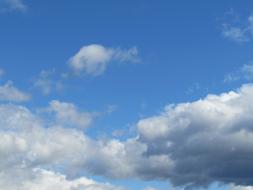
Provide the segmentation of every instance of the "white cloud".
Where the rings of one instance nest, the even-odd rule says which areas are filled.
[[[63,85],[61,81],[54,78],[55,70],[42,70],[40,73],[38,78],[36,78],[33,85],[40,90],[43,94],[44,95],[49,95],[51,92],[56,90],[57,91],[63,89]]]
[[[85,135],[82,131],[74,128],[67,128],[59,126],[49,125],[45,125],[43,120],[30,112],[27,108],[21,106],[9,105],[0,105],[0,171],[4,171],[22,167],[25,169],[34,168],[50,169],[54,171],[58,168],[67,176],[84,171],[93,174],[106,176],[114,178],[118,178],[135,177],[148,179],[155,175],[160,178],[162,174],[165,174],[172,164],[167,155],[162,155],[144,156],[147,148],[146,145],[139,142],[135,139],[130,139],[122,142],[116,139],[100,140],[94,140]]]
[[[21,91],[15,87],[14,87],[12,82],[10,81],[7,82],[7,83],[1,86],[0,87],[0,101],[7,101],[20,102],[27,101],[31,98],[29,94],[26,93]]]
[[[69,64],[73,71],[78,74],[83,73],[89,74],[92,75],[99,75],[103,73],[106,69],[109,63],[113,61],[126,62],[137,62],[138,60],[138,52],[136,47],[131,48],[127,50],[123,50],[118,48],[110,48],[97,44],[92,44],[90,45],[84,46],[70,59]]]
[[[244,65],[237,71],[229,73],[230,74],[225,75],[224,82],[232,82],[241,80],[245,80],[248,81],[253,80],[253,64],[246,64]]]
[[[96,115],[89,112],[80,112],[74,104],[65,102],[61,102],[57,100],[54,100],[50,102],[49,110],[55,113],[56,117],[56,122],[60,124],[75,126],[77,127],[84,128],[88,127],[92,122],[95,116]]]
[[[0,172],[0,189],[11,190],[123,190],[123,188],[112,185],[108,183],[100,183],[93,181],[95,180],[88,179],[84,177],[73,179],[67,179],[65,175],[51,171],[46,170],[38,168],[30,169],[26,169],[18,168],[18,169],[3,171],[5,172]]]
[[[223,26],[223,30],[222,32],[224,36],[225,37],[233,40],[237,42],[248,42],[250,40],[246,29],[241,28],[237,27],[234,27],[229,25],[225,25]]]
[[[194,102],[182,103],[172,106],[167,106],[164,112],[159,115],[140,120],[137,125],[139,132],[139,141],[147,145],[147,155],[154,155],[167,154],[174,163],[174,167],[168,170],[167,178],[175,185],[198,186],[204,186],[214,182],[230,183],[234,183],[238,185],[252,185],[253,181],[251,177],[252,172],[253,140],[253,85],[243,85],[238,91],[233,91],[219,95],[209,95],[205,98]]]
[[[224,23],[222,28],[222,32],[223,36],[234,41],[239,42],[248,42],[252,40],[253,38],[253,15],[250,15],[247,20],[246,24],[244,24],[241,22],[240,22],[236,24]],[[233,15],[235,13],[231,13],[233,17]]]
[[[247,64],[245,65],[241,68],[241,72],[242,72],[244,78],[248,80],[252,80],[253,78],[253,65],[251,64]]]
[[[170,180],[175,186],[180,185],[189,187],[194,186],[206,186],[213,182],[232,183],[236,186],[253,184],[252,175],[253,165],[252,161],[253,151],[253,84],[243,85],[239,90],[217,95],[210,95],[197,101],[166,106],[161,114],[140,120],[137,124],[138,135],[134,138],[130,138],[123,141],[115,139],[93,139],[88,136],[80,129],[72,127],[68,128],[64,126],[70,121],[78,125],[82,114],[72,103],[65,103],[55,100],[50,103],[50,107],[61,122],[56,124],[42,118],[23,106],[0,104],[0,173],[4,174],[9,173],[12,178],[11,184],[20,184],[20,180],[25,184],[41,183],[50,179],[36,176],[41,174],[33,174],[34,169],[49,170],[54,173],[46,172],[46,176],[53,174],[57,186],[59,179],[63,179],[63,184],[76,184],[79,178],[69,179],[77,174],[86,173],[114,178],[136,178],[150,180]],[[11,171],[16,171],[17,167],[28,172],[17,179]],[[2,184],[10,181],[0,177]],[[36,177],[22,179],[27,175],[31,175]]]
[[[230,185],[230,188],[228,189],[233,190],[253,190],[253,186],[245,186],[237,185],[239,186],[234,185]]]
[[[1,9],[2,12],[14,11],[18,11],[23,12],[27,10],[27,6],[24,4],[22,0],[1,0],[0,2],[3,7]]]

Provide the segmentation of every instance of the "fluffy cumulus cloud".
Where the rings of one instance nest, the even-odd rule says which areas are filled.
[[[22,0],[0,0],[1,12],[16,11],[18,11],[23,12],[27,10],[27,7]]]
[[[0,107],[0,175],[5,176],[9,175],[13,178],[1,178],[1,184],[10,184],[9,186],[17,184],[18,188],[20,183],[31,185],[31,189],[36,184],[46,190],[58,187],[59,176],[47,176],[45,181],[40,176],[41,174],[33,173],[34,169],[40,169],[58,172],[67,177],[76,176],[84,171],[94,174],[116,178],[135,177],[150,178],[150,173],[154,174],[165,173],[172,164],[167,155],[160,155],[146,156],[144,155],[147,149],[146,145],[137,141],[136,138],[121,142],[115,139],[101,140],[94,140],[90,138],[77,128],[67,128],[62,125],[57,124],[48,126],[48,122],[38,116],[25,107],[16,105],[7,104]],[[25,173],[21,175],[18,172],[20,168],[32,177],[21,179],[12,176],[25,176]],[[73,184],[76,184],[76,180],[69,182],[64,180],[62,184],[66,184],[66,189]],[[46,180],[51,177],[53,181],[48,184],[43,184]],[[109,186],[101,186],[100,189],[114,189]],[[58,104],[60,102],[53,102]]]
[[[15,87],[11,81],[8,81],[7,83],[1,86],[0,87],[0,101],[4,101],[21,102],[28,101],[31,97],[30,95],[26,93],[21,91]]]
[[[112,61],[125,62],[136,62],[139,60],[138,57],[138,51],[136,47],[131,48],[126,50],[123,50],[119,48],[112,48],[97,44],[92,44],[90,45],[84,46],[70,59],[69,64],[73,71],[78,74],[83,73],[85,73],[91,75],[99,75],[103,73],[106,69],[109,63],[114,62]]]
[[[138,135],[123,141],[116,139],[92,139],[79,128],[79,123],[83,113],[78,110],[73,104],[61,102],[56,100],[51,102],[49,108],[54,111],[56,121],[61,119],[61,122],[51,122],[21,105],[0,104],[0,186],[7,187],[11,190],[16,188],[45,190],[56,189],[72,190],[77,189],[99,189],[103,190],[120,189],[109,184],[98,183],[82,177],[83,172],[108,177],[115,179],[122,178],[136,178],[148,180],[170,180],[175,186],[194,187],[206,186],[214,182],[229,183],[232,190],[245,189],[250,190],[253,183],[252,177],[253,163],[252,159],[253,155],[253,84],[243,85],[239,90],[217,95],[210,95],[197,101],[166,106],[163,112],[155,116],[142,119],[136,124]],[[70,120],[74,127],[65,127]]]
[[[233,183],[237,185],[253,185],[252,175],[253,165],[252,157],[253,151],[253,85],[243,85],[239,91],[233,91],[219,95],[209,95],[205,98],[192,103],[183,103],[176,105],[167,106],[164,112],[159,115],[144,119],[138,122],[139,136],[139,141],[148,145],[146,155],[157,155],[164,154],[168,155],[174,164],[173,168],[168,169],[167,176],[163,177],[170,179],[174,185],[193,186],[204,186],[216,181],[224,183]]]

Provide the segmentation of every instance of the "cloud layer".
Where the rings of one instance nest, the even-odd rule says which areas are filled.
[[[86,128],[86,113],[79,111],[73,104],[61,102],[57,100],[50,102],[48,109],[54,112],[53,117],[48,120],[35,113],[23,106],[4,104],[0,104],[0,175],[4,176],[19,172],[28,172],[23,175],[29,178],[22,179],[18,178],[12,181],[13,186],[23,180],[24,184],[30,184],[26,188],[34,188],[33,184],[38,184],[46,190],[55,187],[61,188],[59,181],[72,190],[79,185],[85,189],[89,189],[79,176],[83,172],[116,179],[123,178],[135,178],[147,180],[170,180],[175,186],[194,187],[206,186],[214,182],[219,182],[227,184],[233,184],[233,189],[253,185],[252,175],[253,165],[252,157],[253,153],[253,84],[246,84],[236,91],[215,95],[211,94],[204,98],[197,101],[166,106],[163,112],[158,115],[139,120],[136,125],[138,133],[136,137],[130,138],[123,141],[116,139],[93,139],[88,136],[79,128],[82,123]],[[0,179],[0,185],[10,183],[9,177]],[[106,186],[102,184],[101,189],[112,189],[117,187]],[[49,185],[43,183],[52,180]],[[51,123],[52,119],[56,121]],[[71,121],[71,127],[68,126]],[[70,176],[72,180],[68,180]]]
[[[102,45],[96,44],[92,44],[90,45],[84,46],[70,59],[69,64],[72,69],[76,74],[85,73],[91,75],[99,75],[103,73],[106,69],[109,63],[114,62],[112,61],[125,62],[136,62],[139,60],[138,55],[138,51],[136,47],[131,48],[127,50],[123,50],[119,48],[111,48],[105,47]]]
[[[37,168],[33,169],[27,169],[17,168],[17,169],[5,171],[0,173],[0,188],[7,190],[41,190],[123,190],[123,188],[114,186],[110,184],[106,183],[99,183],[89,179],[83,177],[71,180],[66,178],[67,177],[59,173],[55,173],[55,172]],[[13,176],[15,176],[15,180],[13,180]]]

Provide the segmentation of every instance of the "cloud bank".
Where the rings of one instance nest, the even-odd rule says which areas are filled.
[[[253,86],[250,84],[242,86],[238,91],[233,91],[219,95],[209,95],[205,98],[192,103],[183,103],[176,105],[167,106],[164,112],[159,115],[144,119],[138,122],[138,127],[140,135],[139,141],[146,144],[148,147],[146,155],[168,155],[173,162],[173,167],[168,170],[167,176],[163,177],[170,179],[174,185],[193,186],[206,186],[213,182],[232,183],[239,185],[253,185],[252,174],[252,160],[250,159],[253,155],[253,105]]]
[[[55,173],[55,172],[37,168],[33,169],[25,169],[20,168],[13,170],[0,173],[0,188],[7,190],[41,190],[123,190],[123,187],[117,187],[107,183],[99,183],[89,179],[83,177],[72,180],[68,179],[63,175],[59,173]],[[15,180],[13,180],[13,176],[15,176]]]
[[[36,184],[44,190],[56,187],[62,188],[59,183],[65,184],[64,188],[73,190],[79,186],[89,190],[85,179],[80,176],[83,172],[115,179],[133,178],[145,180],[170,180],[174,186],[191,187],[205,187],[214,182],[219,182],[225,184],[231,184],[232,189],[244,188],[249,189],[253,184],[252,176],[253,164],[253,84],[245,84],[238,90],[216,95],[210,94],[206,97],[197,101],[165,106],[163,113],[139,120],[136,125],[138,133],[136,137],[130,138],[123,141],[116,139],[92,139],[79,128],[80,123],[88,124],[82,114],[73,104],[61,102],[57,100],[51,102],[48,109],[52,109],[55,113],[54,118],[56,122],[51,122],[22,105],[0,104],[0,176],[8,176],[1,178],[0,184],[20,185],[20,180],[29,185],[23,188],[34,189]],[[119,188],[93,182],[103,190]],[[9,176],[17,176],[17,172],[21,172],[21,176],[26,178],[12,178],[11,182]],[[73,127],[69,127],[69,120]],[[45,184],[49,180],[51,185]]]

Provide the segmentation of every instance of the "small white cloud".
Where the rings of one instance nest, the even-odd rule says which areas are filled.
[[[60,80],[54,79],[55,70],[42,70],[40,73],[38,78],[36,79],[35,80],[33,85],[41,91],[43,95],[49,95],[52,91],[56,90],[60,90],[63,89],[63,85],[64,86]]]
[[[244,65],[237,71],[229,73],[224,77],[224,82],[232,82],[241,80],[245,80],[248,81],[253,80],[253,64],[246,64]]]
[[[253,15],[250,15],[247,20],[246,23],[241,22],[238,18],[236,18],[236,22],[229,23],[227,22],[223,23],[222,28],[222,32],[223,36],[234,41],[242,43],[243,42],[248,42],[252,40],[253,38]],[[234,17],[235,15],[234,11],[229,14]]]
[[[139,60],[138,55],[138,51],[136,47],[131,48],[127,50],[123,50],[119,48],[110,48],[97,44],[91,44],[93,45],[84,46],[70,59],[69,64],[73,71],[77,74],[84,73],[92,75],[99,75],[103,73],[110,62],[114,61],[125,62],[136,62]]]
[[[24,4],[22,0],[1,0],[0,2],[3,7],[1,8],[1,12],[17,11],[24,12],[27,10],[27,6]]]
[[[244,65],[241,69],[241,73],[242,72],[244,78],[248,80],[252,80],[253,78],[253,64],[248,64]]]
[[[83,112],[79,111],[75,105],[71,103],[61,102],[57,100],[52,100],[54,101],[51,101],[49,106],[49,110],[55,113],[56,119],[56,123],[58,123],[64,125],[73,125],[80,128],[85,128],[89,126],[92,122],[94,117],[94,114],[87,112]]]
[[[250,40],[246,30],[242,28],[230,26],[231,25],[225,25],[224,24],[222,33],[224,37],[231,39],[237,42],[248,42]]]
[[[15,87],[14,87],[12,82],[10,81],[7,82],[7,83],[2,86],[0,86],[0,100],[3,101],[7,101],[20,102],[27,101],[31,98],[29,94],[26,93],[21,91]]]

